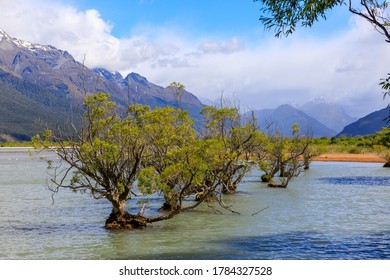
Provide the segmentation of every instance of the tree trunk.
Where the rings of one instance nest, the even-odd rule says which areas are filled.
[[[261,177],[262,182],[269,183],[267,182],[271,182],[272,178],[272,175],[270,174],[263,174]]]
[[[111,200],[113,207],[112,212],[106,221],[105,226],[106,229],[131,229],[142,228],[146,227],[147,223],[147,219],[140,215],[132,215],[127,212],[124,208],[126,201]]]
[[[268,187],[275,188],[287,188],[287,184],[276,184],[272,182],[271,181],[268,185]]]
[[[229,181],[223,185],[222,192],[224,194],[235,194],[237,191],[237,185],[230,181]]]
[[[160,211],[167,211],[171,212],[172,211],[176,211],[179,207],[179,206],[176,202],[176,206],[171,204],[166,201],[166,202],[163,203],[163,206],[158,209]]]

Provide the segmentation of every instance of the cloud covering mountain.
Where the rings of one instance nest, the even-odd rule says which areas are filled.
[[[346,126],[357,120],[356,118],[349,116],[341,106],[331,103],[324,102],[320,100],[308,102],[301,106],[299,109],[322,123],[329,128],[337,132],[341,132],[344,128]]]

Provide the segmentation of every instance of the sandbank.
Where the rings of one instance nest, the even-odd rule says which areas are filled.
[[[373,154],[348,154],[339,153],[335,154],[322,154],[313,158],[313,161],[325,161],[346,162],[361,162],[380,163],[385,163],[386,161],[385,159],[377,155]]]

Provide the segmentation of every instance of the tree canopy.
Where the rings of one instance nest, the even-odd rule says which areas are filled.
[[[264,25],[266,29],[274,29],[276,37],[283,35],[287,36],[293,33],[298,26],[311,27],[316,22],[321,19],[326,19],[326,13],[338,6],[342,6],[347,7],[350,12],[363,18],[373,25],[378,32],[385,36],[386,42],[390,43],[390,21],[388,11],[389,1],[364,0],[358,1],[344,0],[271,0],[252,0],[255,2],[260,2],[261,6],[260,10],[261,14],[259,19]]]

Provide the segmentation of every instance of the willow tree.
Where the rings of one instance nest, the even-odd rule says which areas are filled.
[[[214,139],[199,139],[193,127],[194,123],[186,111],[169,107],[152,109],[145,105],[134,104],[125,110],[113,102],[108,94],[101,92],[84,98],[85,112],[81,127],[77,132],[78,138],[65,141],[60,132],[53,133],[48,130],[42,137],[36,136],[33,141],[37,148],[49,149],[56,153],[60,160],[50,163],[49,168],[52,172],[49,188],[56,194],[62,188],[90,194],[97,199],[106,199],[112,204],[112,210],[105,224],[107,229],[136,228],[144,227],[149,223],[169,219],[182,212],[197,207],[210,196],[221,193],[221,166],[225,165],[226,158],[221,156],[226,148]],[[158,198],[165,211],[148,215],[143,204],[138,213],[129,213],[126,209],[128,202],[138,196],[147,197],[151,195]],[[220,198],[220,206],[227,208]]]
[[[68,139],[65,143],[59,133],[50,135],[50,140],[55,142],[55,146],[49,145],[47,133],[43,142],[38,135],[34,139],[36,146],[42,145],[54,151],[59,158],[59,162],[53,162],[49,168],[53,171],[49,188],[56,193],[62,188],[64,188],[91,194],[96,199],[106,199],[111,202],[112,211],[106,222],[106,228],[129,228],[145,226],[148,221],[139,213],[135,215],[129,214],[125,209],[126,202],[135,195],[134,184],[146,155],[146,145],[143,135],[143,131],[137,123],[137,114],[132,115],[128,112],[123,114],[117,105],[109,99],[109,95],[100,92],[84,99],[85,112],[80,130],[76,139]]]
[[[268,182],[268,186],[273,187],[286,188],[291,180],[299,175],[306,168],[308,163],[306,158],[309,154],[310,144],[312,140],[311,136],[300,135],[299,125],[295,124],[292,126],[293,136],[289,138],[284,137],[278,132],[268,138],[266,145],[264,144],[265,154],[262,158],[258,159],[258,163],[261,170],[265,173],[262,177],[262,182]],[[278,182],[274,179],[278,174]]]
[[[199,156],[196,152],[189,149],[196,146],[196,138],[197,134],[193,127],[195,122],[188,116],[188,112],[183,110],[170,107],[164,108],[158,108],[145,112],[142,117],[142,124],[148,151],[148,157],[144,164],[144,168],[141,172],[139,183],[140,188],[144,190],[148,193],[152,193],[156,191],[161,191],[164,196],[165,200],[162,210],[173,211],[179,210],[182,206],[180,202],[181,187],[187,189],[192,184],[191,180],[185,181],[182,174],[184,166],[178,166],[182,156],[183,157],[192,159]],[[191,165],[190,159],[186,164]]]
[[[223,203],[222,194],[225,186],[226,172],[237,158],[231,156],[231,152],[219,137],[207,137],[201,138],[193,128],[193,120],[189,119],[187,111],[166,107],[168,108],[158,108],[143,115],[143,126],[149,155],[144,167],[141,171],[138,182],[140,189],[148,193],[161,192],[165,198],[165,202],[161,210],[173,212],[180,212],[197,207],[200,203],[217,201],[221,207],[232,210]]]
[[[204,134],[204,139],[214,139],[215,142],[218,142],[221,148],[217,154],[222,159],[219,165],[215,165],[215,171],[218,175],[218,179],[223,187],[222,190],[224,194],[231,194],[237,192],[237,187],[245,175],[249,172],[251,165],[249,162],[251,153],[259,143],[261,133],[257,130],[255,118],[251,117],[247,120],[243,120],[237,107],[231,106],[227,106],[219,108],[215,106],[207,106],[203,108],[202,113],[205,117],[206,123]]]

